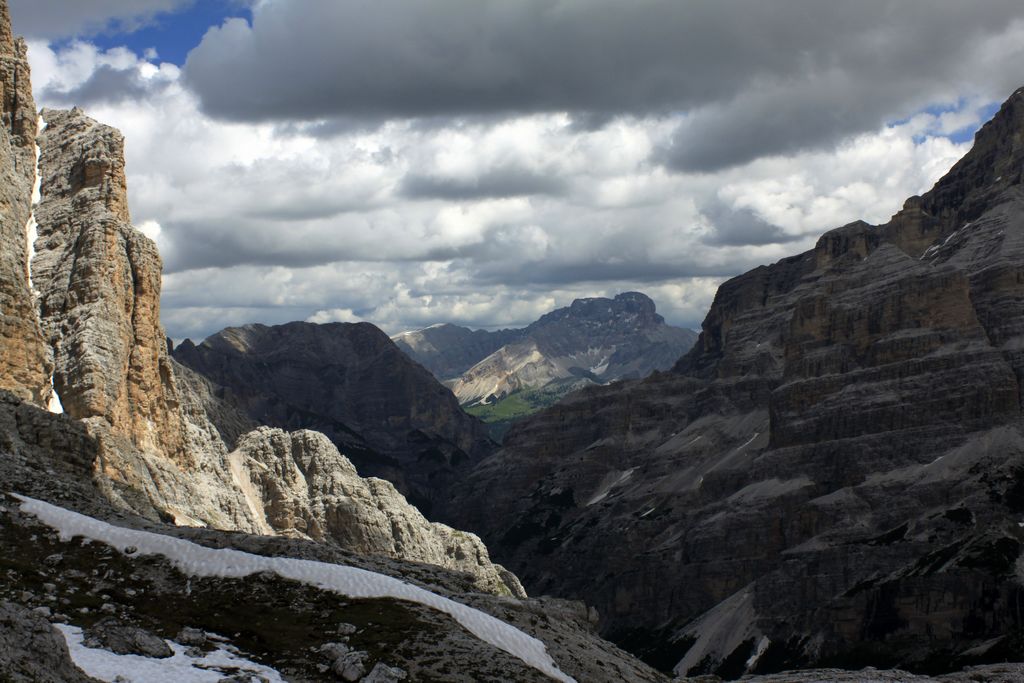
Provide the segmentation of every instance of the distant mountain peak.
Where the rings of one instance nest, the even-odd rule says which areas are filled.
[[[548,313],[524,329],[495,332],[475,331],[446,324],[394,337],[396,345],[446,383],[463,405],[486,409],[485,413],[475,412],[488,421],[505,424],[510,415],[519,417],[548,405],[572,391],[591,385],[644,377],[657,370],[666,370],[693,345],[697,333],[667,325],[650,297],[640,292],[622,292],[613,298],[597,297],[575,299],[570,305]],[[505,400],[516,403],[515,408],[500,407]]]

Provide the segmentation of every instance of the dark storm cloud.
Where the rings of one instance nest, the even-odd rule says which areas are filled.
[[[502,198],[535,195],[559,196],[566,191],[566,183],[554,174],[540,174],[524,169],[508,166],[492,168],[475,178],[462,179],[423,175],[408,175],[404,178],[400,193],[407,198],[418,199],[437,199],[454,201]]]
[[[669,115],[689,113],[665,159],[674,168],[703,171],[738,164],[761,155],[830,144],[841,137],[875,127],[895,114],[909,113],[974,81],[1001,96],[1018,84],[995,82],[1000,76],[970,72],[968,54],[984,37],[1003,31],[1012,20],[1024,16],[1020,0],[868,0],[827,4],[814,0],[650,0],[628,3],[615,0],[441,0],[425,3],[400,0],[309,0],[303,3],[267,2],[255,11],[253,25],[235,19],[210,32],[189,57],[185,76],[209,114],[234,120],[308,120],[341,116],[391,118],[568,111],[583,128],[599,125],[618,113]]]
[[[713,227],[712,232],[703,238],[703,243],[714,246],[757,246],[790,242],[800,240],[800,236],[788,235],[778,227],[764,220],[747,208],[735,209],[719,204],[704,209],[703,213]]]
[[[168,85],[166,81],[142,78],[137,68],[117,69],[108,65],[100,65],[85,82],[73,88],[64,90],[52,88],[43,89],[41,97],[47,101],[69,106],[88,106],[98,103],[116,103],[128,100],[142,101]]]
[[[12,22],[18,33],[31,37],[54,39],[78,35],[89,35],[111,28],[118,30],[132,30],[149,20],[156,14],[192,6],[197,0],[9,0]]]

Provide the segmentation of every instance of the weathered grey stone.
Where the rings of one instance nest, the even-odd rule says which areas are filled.
[[[39,291],[43,328],[56,356],[54,382],[66,412],[79,419],[99,418],[108,423],[112,434],[128,438],[139,450],[162,453],[179,462],[186,461],[184,428],[178,408],[178,398],[159,321],[161,261],[154,242],[130,226],[124,165],[123,138],[115,129],[100,125],[77,109],[70,111],[44,110],[45,130],[39,138],[42,199],[36,210],[39,236],[32,280]]]
[[[25,41],[13,36],[6,0],[0,3],[0,387],[39,405],[47,405],[50,393],[50,352],[44,341],[29,282],[29,249],[27,243],[36,174],[36,139],[37,121]]]
[[[149,658],[161,659],[172,657],[174,652],[165,641],[157,636],[139,627],[120,623],[113,619],[106,618],[85,629],[83,644],[87,647],[97,649],[104,649],[119,655],[137,655]]]
[[[487,550],[478,537],[438,524],[432,524],[387,481],[371,478],[360,478],[351,462],[322,434],[308,430],[291,433],[264,427],[245,435],[228,459],[234,477],[241,485],[254,517],[266,519],[269,532],[336,543],[350,551],[423,562],[472,575],[477,590],[498,594],[526,597],[522,587],[512,574],[490,562]]]
[[[612,299],[596,298],[575,300],[570,306],[547,314],[520,332],[520,339],[511,342],[479,361],[448,383],[462,405],[494,402],[522,390],[537,389],[563,384],[567,390],[574,387],[645,377],[657,370],[669,370],[680,356],[691,348],[698,337],[693,331],[669,326],[656,312],[654,302],[644,294],[629,291]],[[405,343],[422,345],[416,336],[405,336]]]
[[[258,423],[285,429],[306,428],[324,433],[351,459],[363,476],[378,476],[392,482],[427,515],[436,499],[444,497],[445,488],[494,447],[483,424],[463,412],[450,392],[425,370],[402,353],[381,330],[367,323],[319,325],[297,322],[276,326],[253,325],[224,329],[197,346],[186,340],[174,350],[175,360],[201,374]]]
[[[364,683],[399,683],[407,678],[406,672],[399,668],[389,666],[383,663],[377,663],[371,671],[363,680]]]
[[[94,679],[87,676],[72,663],[65,640],[44,617],[18,605],[7,602],[0,602],[0,677],[12,683],[94,683]]]
[[[331,667],[331,671],[339,678],[344,681],[353,682],[361,680],[364,676],[366,672],[366,663],[367,655],[365,652],[353,651],[349,651],[334,661]]]

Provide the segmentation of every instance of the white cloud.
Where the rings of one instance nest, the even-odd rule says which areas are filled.
[[[172,338],[198,338],[229,325],[297,320],[368,320],[392,332],[448,321],[480,327],[521,326],[575,298],[638,290],[650,294],[669,322],[698,327],[721,279],[809,248],[823,231],[860,218],[879,223],[898,210],[907,196],[925,191],[967,148],[940,135],[974,124],[985,100],[969,100],[953,112],[926,114],[844,140],[835,150],[766,157],[740,167],[703,174],[674,173],[651,161],[651,154],[669,143],[680,117],[624,117],[592,130],[579,126],[565,113],[426,121],[401,121],[329,131],[329,120],[318,126],[231,123],[207,117],[173,65],[152,63],[123,50],[103,52],[86,43],[73,43],[57,51],[35,41],[30,51],[36,88],[44,105],[54,92],[74,92],[105,67],[128,75],[131,88],[148,88],[146,96],[127,101],[109,92],[88,107],[90,116],[120,128],[126,137],[131,208],[135,223],[158,241],[166,264],[162,317]]]

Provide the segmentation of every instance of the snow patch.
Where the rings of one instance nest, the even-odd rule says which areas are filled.
[[[53,374],[50,378],[51,394],[48,403],[47,408],[50,413],[57,414],[63,414],[64,410],[59,396],[55,387]]]
[[[597,491],[586,504],[586,506],[591,506],[603,500],[608,496],[612,489],[628,480],[632,475],[636,468],[632,468],[624,472],[618,474],[612,473],[606,476],[599,487]]]
[[[735,453],[738,453],[744,449],[752,443],[760,434],[759,432],[755,432],[753,436],[746,442],[742,445],[736,449]]]
[[[324,590],[355,598],[388,598],[421,604],[449,615],[477,638],[521,660],[529,666],[563,683],[575,683],[574,679],[561,672],[548,653],[543,643],[512,626],[489,615],[394,578],[361,569],[301,559],[259,556],[232,549],[212,549],[181,539],[154,533],[119,527],[40,501],[15,494],[10,494],[22,502],[21,510],[36,517],[43,523],[58,531],[63,542],[79,536],[122,550],[133,547],[132,558],[147,555],[157,555],[167,558],[183,573],[199,577],[242,578],[261,572],[268,572]]]
[[[971,222],[967,222],[960,228],[948,236],[941,244],[930,246],[922,255],[919,260],[924,260],[937,253],[943,248],[945,247],[953,240],[963,233],[963,231],[971,226]]]
[[[28,278],[28,283],[34,302],[38,301],[40,294],[35,287],[32,276],[32,263],[36,256],[35,244],[38,238],[38,225],[35,215],[35,209],[41,201],[41,188],[42,178],[40,172],[41,149],[37,141],[35,145],[35,170],[33,187],[31,197],[31,211],[25,228]],[[53,374],[50,378],[51,394],[47,406],[48,411],[55,414],[61,414],[65,411],[55,388]],[[37,117],[37,137],[45,131],[47,124],[41,115]],[[35,315],[39,316],[38,309]]]
[[[751,656],[745,663],[746,671],[752,671],[758,662],[767,650],[771,642],[767,636],[762,636],[758,643],[754,653]]]
[[[111,683],[216,683],[235,673],[261,677],[271,683],[285,683],[277,671],[241,657],[231,646],[219,645],[216,650],[195,658],[187,655],[185,647],[172,641],[165,641],[175,653],[170,658],[158,659],[135,655],[119,655],[107,650],[85,647],[82,630],[78,627],[61,624],[54,624],[66,640],[73,663],[92,678]]]
[[[36,254],[35,243],[38,238],[38,226],[35,214],[35,207],[41,202],[41,185],[42,179],[39,171],[40,167],[41,149],[37,141],[35,147],[35,165],[34,180],[31,198],[32,209],[25,228],[28,259],[27,263],[29,287],[35,298],[39,293],[35,290],[32,280],[31,264]],[[37,137],[45,130],[45,122],[41,115],[37,119]]]

